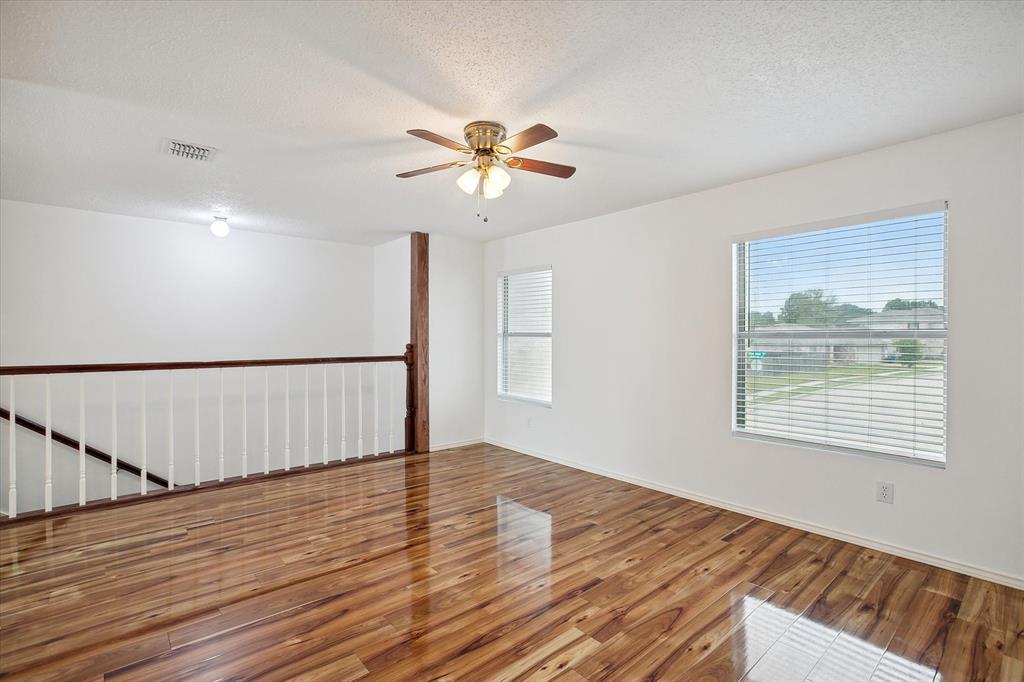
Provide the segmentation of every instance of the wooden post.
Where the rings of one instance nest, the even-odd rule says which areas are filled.
[[[413,344],[407,344],[405,353],[406,375],[406,406],[405,429],[405,449],[407,453],[415,452],[415,426],[414,422],[415,412],[415,382],[414,361]]]
[[[418,453],[429,452],[429,337],[429,235],[415,231],[411,236],[411,298],[410,302],[412,355],[414,380],[413,394],[413,446],[411,450]]]

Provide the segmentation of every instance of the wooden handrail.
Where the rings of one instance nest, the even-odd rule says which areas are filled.
[[[15,424],[45,437],[46,431],[45,426],[16,413],[15,418]],[[58,431],[51,430],[51,440],[78,451],[80,447],[80,441]],[[85,444],[85,454],[110,465],[111,455],[87,444]],[[140,468],[124,460],[118,459],[118,468],[141,478],[142,472]],[[146,477],[148,481],[164,488],[168,488],[168,480],[147,471]],[[0,407],[0,419],[10,420],[10,410]]]
[[[348,364],[394,362],[407,362],[407,355],[401,355],[272,359],[170,362],[128,363],[43,365],[0,366],[0,375],[8,376],[19,375],[30,375],[123,372],[166,370],[201,369],[332,364]]]

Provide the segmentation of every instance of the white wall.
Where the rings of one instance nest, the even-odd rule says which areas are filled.
[[[4,364],[294,357],[369,353],[372,346],[372,248],[241,231],[219,240],[202,226],[6,201],[0,202],[0,358]]]
[[[483,407],[482,350],[480,332],[483,309],[481,286],[484,244],[432,233],[429,240],[430,388],[430,441],[433,450],[481,440],[483,433]],[[375,284],[374,307],[375,352],[389,355],[395,347],[404,348],[410,337],[409,291],[410,285],[410,239],[403,238],[374,247],[374,270]]]
[[[483,434],[483,347],[480,334],[483,312],[482,290],[483,244],[435,234],[430,236],[429,306],[430,310],[430,372],[431,448],[435,449],[482,440]]]
[[[622,212],[488,243],[485,252],[483,333],[486,440],[796,523],[961,567],[1008,582],[1024,582],[1024,353],[1016,352],[1024,335],[1022,212],[1024,118],[1017,116],[822,164],[773,175]],[[944,469],[738,439],[730,434],[731,385],[731,243],[737,235],[940,200],[949,200],[949,337],[948,466]],[[554,383],[551,409],[495,399],[495,281],[498,271],[551,263],[554,276]],[[895,482],[895,505],[876,504],[873,491],[877,480]]]
[[[374,354],[387,355],[404,353],[405,347],[410,341],[410,279],[411,275],[410,250],[410,236],[404,237],[373,247],[374,295],[373,318],[373,332]]]

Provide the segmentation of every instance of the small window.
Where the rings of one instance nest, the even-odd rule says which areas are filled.
[[[936,462],[945,462],[947,385],[946,212],[939,211],[880,221],[735,243],[734,432]]]
[[[550,405],[552,398],[552,272],[550,267],[541,269],[498,275],[497,316],[498,342],[497,383],[499,397],[517,399]]]

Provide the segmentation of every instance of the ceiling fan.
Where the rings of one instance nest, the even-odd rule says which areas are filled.
[[[421,129],[407,130],[409,134],[470,156],[469,160],[460,160],[397,174],[398,178],[407,178],[455,167],[472,166],[457,179],[458,186],[465,192],[491,199],[501,196],[511,182],[511,178],[503,167],[544,174],[561,178],[569,178],[576,172],[575,167],[516,156],[517,152],[557,137],[556,131],[544,124],[537,124],[511,137],[507,137],[504,125],[490,121],[476,121],[464,126],[465,145],[432,132]]]

